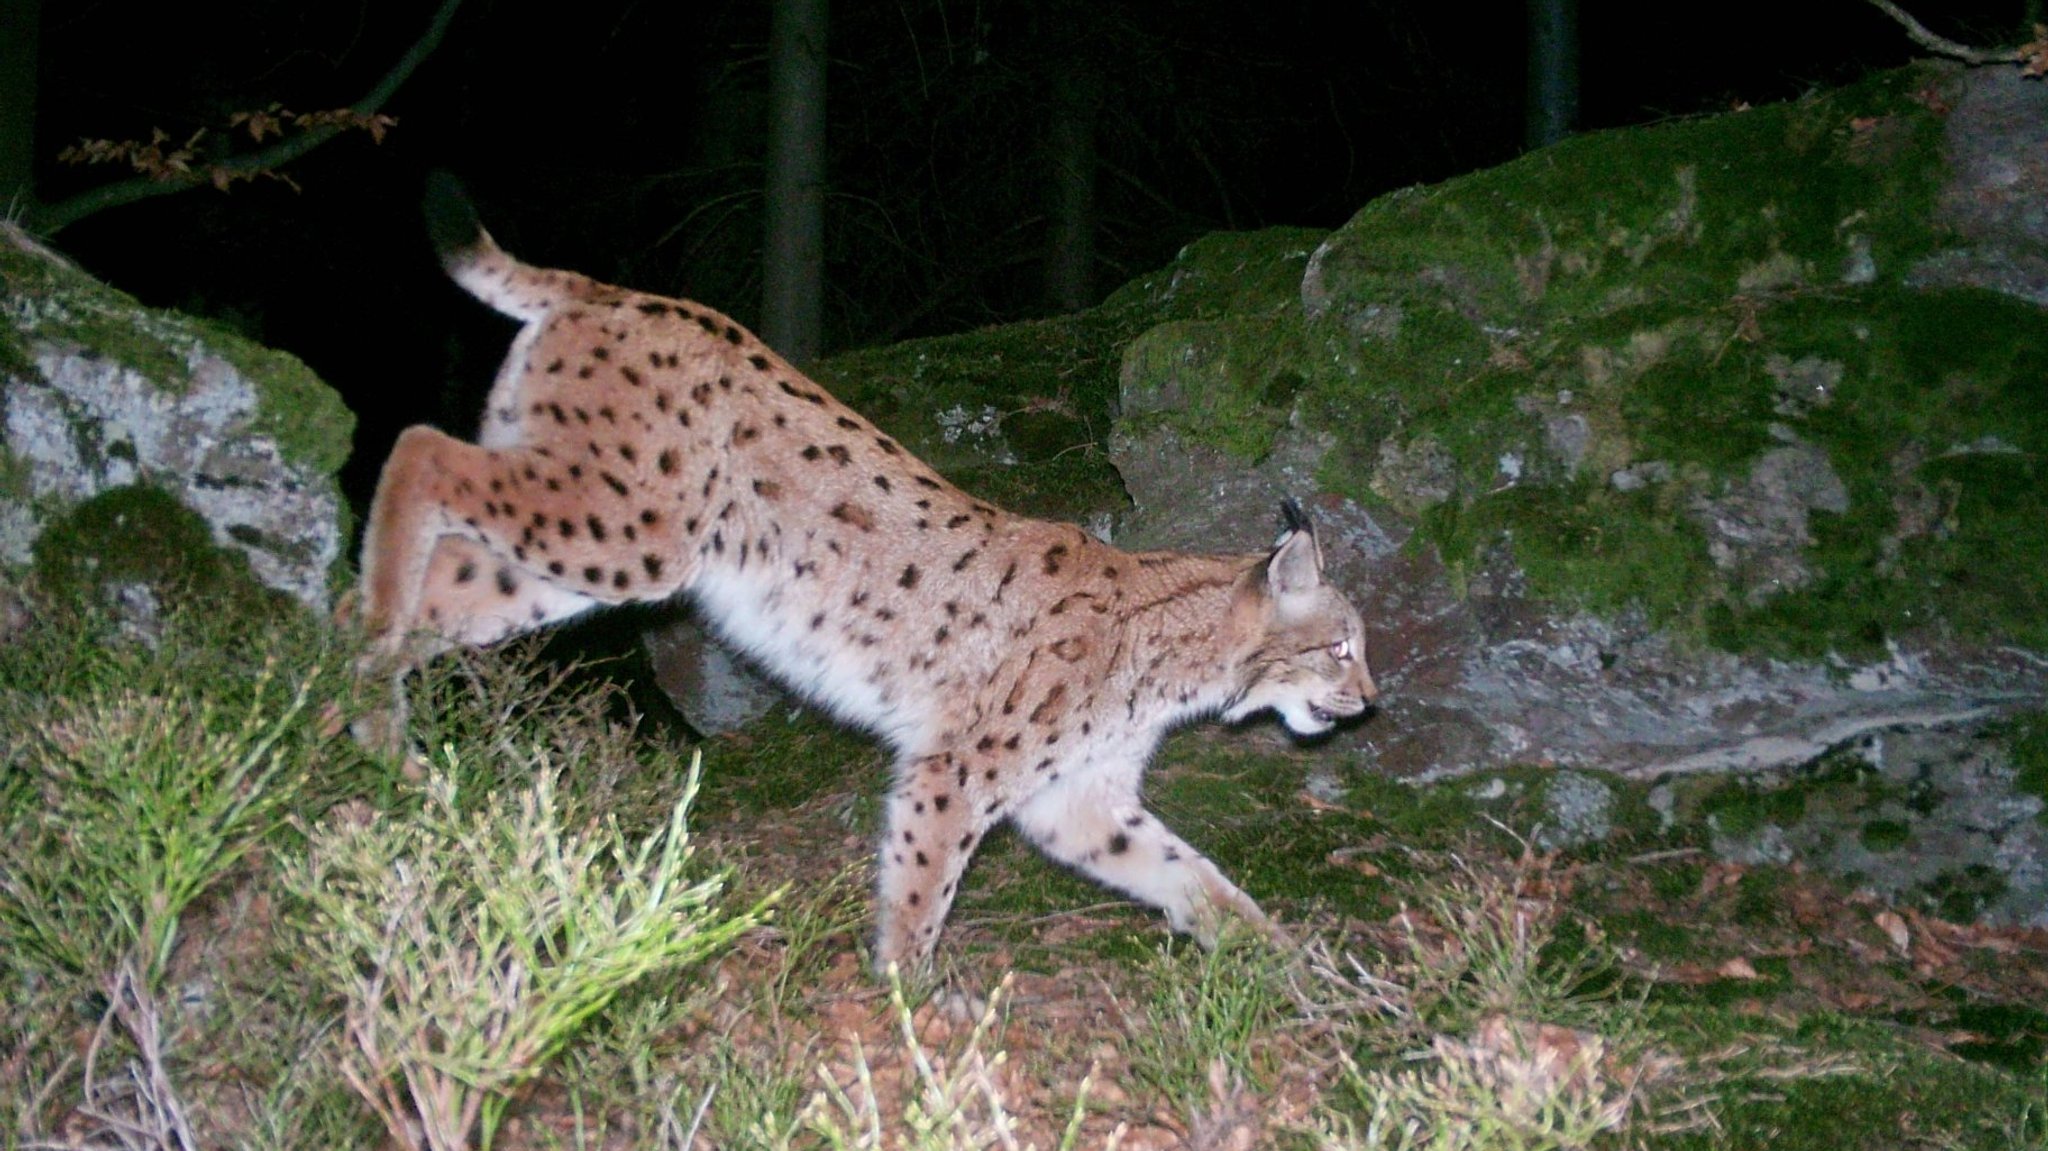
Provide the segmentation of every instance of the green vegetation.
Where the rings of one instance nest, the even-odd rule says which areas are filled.
[[[561,772],[539,748],[520,765],[534,782],[515,791],[471,799],[459,783],[459,755],[450,745],[425,781],[421,809],[394,819],[346,813],[314,827],[304,860],[287,875],[288,891],[309,906],[306,937],[320,979],[343,1006],[348,1041],[339,1054],[341,1073],[401,1146],[457,1151],[477,1136],[488,1147],[512,1098],[626,987],[652,974],[687,966],[724,949],[762,917],[767,901],[730,917],[713,910],[724,878],[684,881],[690,853],[685,817],[697,786],[699,762],[694,760],[664,829],[635,844],[616,825],[584,817],[560,791]]]
[[[1332,765],[1249,733],[1176,735],[1154,774],[1156,807],[1288,923],[1299,950],[1234,937],[1213,953],[1163,939],[1157,916],[1112,899],[1001,835],[977,858],[946,939],[942,978],[878,988],[865,969],[868,861],[883,774],[875,747],[814,720],[778,717],[694,748],[634,719],[621,690],[515,650],[439,660],[415,684],[416,733],[436,748],[419,778],[361,755],[343,733],[357,709],[350,650],[319,623],[286,613],[263,625],[167,604],[147,636],[110,611],[50,607],[0,652],[0,729],[6,741],[0,896],[0,1057],[19,1072],[0,1087],[10,1139],[120,1130],[133,1146],[525,1145],[774,1148],[1111,1147],[1194,1137],[1220,1147],[1882,1146],[1903,1121],[1944,1147],[2031,1146],[2043,1126],[2038,961],[1997,934],[1933,918],[1986,897],[1965,874],[1916,910],[1846,896],[1797,871],[1713,861],[1700,817],[1761,825],[1827,799],[1693,797],[1662,830],[1639,795],[1611,783],[1607,838],[1558,854],[1528,847],[1568,788],[1533,768],[1421,790],[1341,768],[1307,800],[1301,772]],[[1876,804],[1901,800],[1847,762],[1819,772],[1827,787],[1865,786]],[[1861,836],[1884,840],[1886,816],[1866,817]]]

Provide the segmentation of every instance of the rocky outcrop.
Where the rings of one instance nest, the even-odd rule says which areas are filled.
[[[4,462],[0,468],[0,563],[19,566],[33,559],[43,527],[64,512],[105,493],[136,486],[158,487],[204,518],[216,545],[244,556],[255,579],[314,608],[327,606],[333,567],[348,538],[347,510],[334,478],[348,450],[354,417],[299,361],[188,316],[147,308],[109,289],[10,228],[0,239],[0,431],[4,431]]]
[[[1980,890],[1972,914],[2048,925],[2048,839],[2011,734],[2048,701],[2048,501],[2039,472],[2047,453],[2048,316],[2040,286],[2046,93],[2010,72],[1926,66],[1783,107],[1577,139],[1494,170],[1378,200],[1308,253],[1291,296],[1229,301],[1141,336],[1123,359],[1128,412],[1111,451],[1132,498],[1118,541],[1146,546],[1255,548],[1270,539],[1278,495],[1313,496],[1338,576],[1365,604],[1382,714],[1324,747],[1356,768],[1426,781],[1522,765],[1547,766],[1580,783],[1612,773],[1681,790],[1787,788],[1841,763],[1916,799],[1814,804],[1799,820],[1715,834],[1733,859],[1772,849],[1848,871],[1882,892]],[[1125,290],[1159,298],[1168,285],[1230,276],[1214,267],[1168,269]],[[1264,265],[1287,263],[1296,238],[1273,236]],[[1862,847],[1859,825],[1901,828]],[[1255,370],[1241,365],[1248,346],[1273,351]]]

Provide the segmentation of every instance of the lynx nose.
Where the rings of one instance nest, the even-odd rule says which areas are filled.
[[[1354,693],[1368,704],[1372,704],[1377,699],[1379,692],[1375,682],[1368,668],[1362,662],[1356,667],[1355,676]]]

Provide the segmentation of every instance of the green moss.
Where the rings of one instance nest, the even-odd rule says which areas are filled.
[[[2024,1004],[1973,1002],[1962,989],[1950,989],[1950,997],[1956,1001],[1952,1019],[1943,1021],[1972,1037],[1953,1046],[1951,1050],[1961,1057],[2001,1067],[2014,1072],[2039,1074],[2044,1055],[2048,1055],[2048,1013]]]
[[[1647,910],[1633,910],[1609,915],[1601,921],[1602,927],[1619,940],[1624,941],[1638,952],[1644,962],[1651,964],[1697,962],[1700,944],[1697,933],[1682,924],[1673,922],[1666,914]]]
[[[1758,781],[1730,779],[1700,802],[1700,815],[1722,834],[1739,837],[1754,834],[1768,825],[1784,827],[1797,823],[1806,811],[1807,789],[1796,785],[1774,787]]]
[[[1075,519],[1125,504],[1121,483],[1100,447],[1108,441],[1117,395],[1117,344],[1133,334],[1124,321],[1100,311],[846,353],[821,363],[814,374],[838,396],[967,490],[1030,514]]]
[[[62,598],[90,598],[98,589],[124,583],[146,583],[175,601],[208,604],[222,611],[264,614],[281,609],[285,598],[259,585],[241,552],[216,546],[204,519],[169,494],[154,486],[138,485],[111,489],[77,505],[47,525],[36,543],[34,574],[39,586]]]
[[[1658,1140],[1658,1146],[1679,1149],[1769,1148],[1773,1151],[1893,1151],[1905,1142],[1944,1147],[2002,1147],[2001,1134],[1984,1126],[1986,1116],[2019,1116],[2027,1100],[2025,1086],[2013,1077],[1938,1053],[1908,1047],[1894,1038],[1861,1026],[1852,1028],[1854,1039],[1809,1037],[1804,1045],[1864,1053],[1838,1073],[1778,1074],[1736,1075],[1717,1087],[1716,1123],[1711,1130],[1684,1133]],[[1797,1071],[1796,1055],[1786,1060]]]
[[[2018,790],[2043,801],[2042,809],[2034,816],[2038,822],[2048,824],[2048,712],[2037,711],[2014,717],[2003,733],[2016,774],[2016,785]]]
[[[1926,884],[1926,897],[1934,909],[1942,918],[1954,923],[1969,923],[1978,920],[1986,909],[2006,894],[2010,886],[2006,875],[1987,864],[1971,864],[1959,870],[1945,872]]]
[[[1162,419],[1199,442],[1209,444],[1250,465],[1267,455],[1277,432],[1284,426],[1304,379],[1294,365],[1301,357],[1298,323],[1282,319],[1235,317],[1221,320],[1175,321],[1158,325],[1131,342],[1123,353],[1121,407],[1128,428],[1142,432],[1145,423]]]
[[[1232,316],[1290,315],[1299,304],[1302,279],[1311,255],[1328,234],[1322,230],[1281,227],[1251,232],[1211,233],[1188,244],[1168,266],[1137,278],[1114,291],[1099,310],[1112,315],[1138,314],[1148,323],[1192,319],[1201,320]]]
[[[1910,826],[1901,821],[1880,819],[1868,821],[1863,825],[1859,839],[1864,848],[1874,853],[1886,853],[1899,850],[1907,845],[1911,838]]]
[[[1506,543],[1538,593],[1604,612],[1639,606],[1660,622],[1684,624],[1701,606],[1702,592],[1719,582],[1702,541],[1664,488],[1624,494],[1590,480],[1564,486],[1511,488],[1479,501],[1441,504],[1424,514],[1420,532],[1447,557],[1459,557],[1464,564],[1479,561],[1496,542]]]
[[[132,369],[169,393],[180,394],[190,386],[192,372],[203,356],[218,356],[251,383],[259,395],[259,414],[254,430],[275,440],[285,458],[321,476],[337,473],[351,451],[354,418],[336,394],[295,357],[254,343],[223,325],[172,311],[149,308],[71,268],[51,264],[8,246],[0,246],[0,284],[12,301],[0,326],[0,368],[34,374],[26,349],[32,339],[68,343]]]

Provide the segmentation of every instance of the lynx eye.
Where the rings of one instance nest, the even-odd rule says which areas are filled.
[[[1348,662],[1352,657],[1352,650],[1350,640],[1346,638],[1336,641],[1329,645],[1328,651],[1332,658],[1340,662]]]

